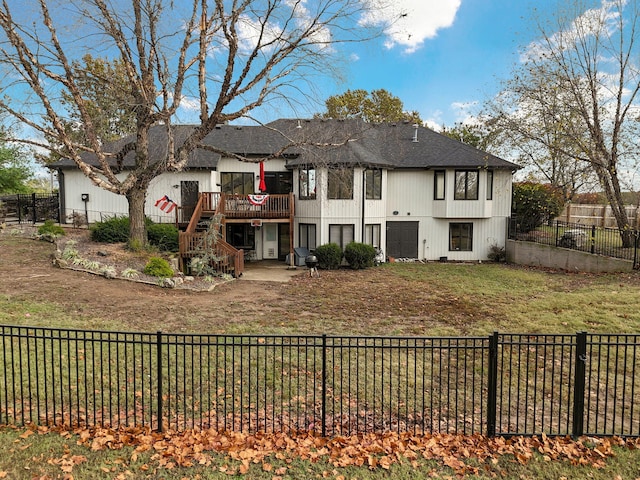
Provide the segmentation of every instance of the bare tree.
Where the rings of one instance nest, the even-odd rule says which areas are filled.
[[[39,0],[27,6],[17,0],[4,0],[0,8],[0,22],[4,36],[0,39],[1,61],[5,68],[1,108],[51,142],[22,138],[23,142],[54,150],[56,154],[72,159],[83,173],[98,186],[128,199],[131,228],[130,243],[143,246],[146,242],[144,211],[147,189],[152,179],[164,172],[180,170],[185,167],[190,154],[216,125],[247,117],[257,108],[271,102],[300,98],[320,72],[326,73],[335,62],[337,44],[370,38],[375,32],[357,26],[370,2],[359,0],[317,0],[310,2],[283,0],[133,0],[114,2],[107,0]],[[126,90],[123,94],[123,109],[135,115],[135,139],[114,152],[105,151],[78,72],[78,60],[88,53],[117,62],[126,72]],[[188,103],[196,104],[199,111],[199,123],[185,139],[175,139],[173,127],[180,107]],[[164,125],[169,143],[161,149],[149,143],[149,129],[155,125]],[[83,141],[69,135],[67,125],[71,118],[79,120]],[[119,177],[123,158],[133,152],[136,166]],[[86,161],[87,154],[98,159],[93,163]]]
[[[512,109],[502,120],[526,142],[540,147],[540,151],[530,150],[531,157],[542,161],[541,168],[562,167],[564,176],[571,161],[577,161],[588,169],[576,168],[575,172],[578,176],[594,174],[606,196],[622,234],[624,247],[631,246],[632,239],[629,222],[621,193],[621,168],[634,163],[638,153],[634,146],[638,131],[638,109],[636,104],[640,87],[639,51],[637,45],[639,10],[636,0],[607,0],[598,8],[589,8],[583,0],[571,0],[564,10],[558,10],[551,24],[536,23],[541,38],[522,53],[523,63],[507,85]],[[554,178],[559,172],[548,172],[549,178]]]
[[[483,116],[486,127],[492,132],[496,149],[504,156],[515,157],[514,161],[524,167],[531,180],[549,184],[561,190],[565,201],[569,201],[581,190],[593,188],[599,183],[589,163],[579,161],[580,149],[576,147],[575,141],[566,135],[567,125],[582,124],[582,120],[573,109],[567,109],[566,105],[571,102],[571,98],[567,97],[564,91],[548,81],[549,75],[538,70],[530,70],[525,66],[511,79],[505,82],[502,94],[487,102]],[[588,134],[586,127],[575,131],[582,131],[586,142]]]

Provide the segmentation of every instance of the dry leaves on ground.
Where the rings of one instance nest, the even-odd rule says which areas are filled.
[[[248,473],[251,464],[261,465],[262,470],[274,473],[274,479],[286,474],[288,466],[275,467],[272,463],[276,459],[289,464],[294,458],[311,462],[325,461],[337,468],[353,466],[375,469],[388,469],[394,464],[407,462],[415,468],[420,467],[422,460],[434,460],[451,468],[459,477],[479,472],[479,465],[495,465],[502,456],[509,455],[522,464],[529,462],[535,454],[541,454],[544,460],[565,461],[575,465],[587,465],[597,468],[603,467],[607,458],[614,455],[612,446],[625,446],[629,448],[640,448],[640,439],[626,440],[617,437],[607,438],[581,438],[575,441],[567,437],[536,437],[490,438],[480,435],[434,434],[417,435],[392,433],[370,434],[324,438],[310,432],[301,432],[296,434],[220,432],[212,429],[160,433],[141,428],[119,429],[98,428],[67,430],[38,427],[36,431],[41,434],[57,432],[68,438],[74,433],[78,444],[95,451],[133,447],[131,461],[136,462],[142,453],[148,452],[155,467],[145,463],[141,469],[188,467],[195,465],[213,466],[222,472],[232,475]],[[49,463],[59,466],[62,471],[69,474],[75,466],[87,461],[87,457],[66,452],[61,457],[49,459]],[[213,454],[223,454],[227,460],[221,465],[214,461]],[[20,437],[25,439],[35,430],[27,430]]]

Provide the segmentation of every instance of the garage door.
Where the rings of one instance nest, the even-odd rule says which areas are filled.
[[[387,222],[386,240],[387,256],[399,258],[405,257],[410,258],[418,258],[418,222]]]

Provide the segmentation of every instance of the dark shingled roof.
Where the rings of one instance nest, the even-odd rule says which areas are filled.
[[[288,159],[287,166],[335,164],[401,169],[406,168],[488,168],[516,170],[517,165],[421,126],[417,127],[408,122],[372,124],[357,120],[336,120],[314,119],[307,120],[281,119],[263,126],[219,125],[204,138],[203,144],[224,151],[252,158],[266,157],[275,153]],[[216,168],[221,155],[198,147],[189,157],[187,168]],[[166,130],[164,126],[154,126],[150,132],[151,154],[157,158],[163,157],[166,150]],[[176,145],[180,145],[195,126],[189,125],[174,126]],[[106,151],[114,153],[136,138],[132,135],[104,146]],[[51,168],[75,168],[75,163],[67,158],[51,164]],[[124,168],[133,166],[134,153],[130,153],[125,157]],[[87,163],[97,164],[95,154],[82,154]]]

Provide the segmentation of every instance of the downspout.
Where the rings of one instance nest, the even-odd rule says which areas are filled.
[[[361,215],[362,213],[361,228],[361,243],[365,244],[365,214],[366,192],[366,168],[363,168],[362,197],[362,210]]]

